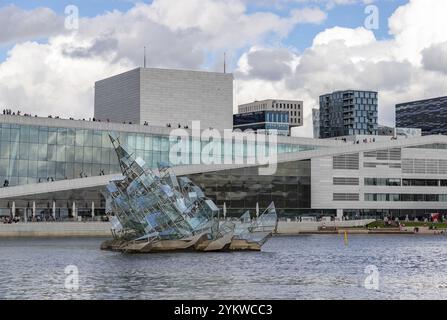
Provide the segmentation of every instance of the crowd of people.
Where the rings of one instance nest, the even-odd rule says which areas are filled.
[[[3,224],[9,224],[16,223],[20,222],[21,219],[18,217],[13,217],[15,218],[9,217],[3,217],[1,221],[2,221]]]
[[[73,221],[74,218],[72,217],[59,218],[55,219],[52,215],[37,215],[33,217],[31,216],[28,217],[27,222],[54,222]],[[0,224],[13,224],[22,222],[26,222],[25,221],[23,217],[15,216],[16,217],[9,216],[5,216],[0,218]],[[98,218],[94,221],[108,222],[110,221],[108,216],[106,215],[102,215],[97,217]],[[92,218],[91,217],[87,217],[87,220]]]
[[[37,119],[38,115],[36,114],[34,115],[26,113],[22,113],[19,109],[19,111],[13,111],[10,109],[3,109],[3,115],[21,116],[30,117],[36,117]],[[79,121],[87,121],[98,122],[102,122],[103,120],[94,117],[87,119],[84,118],[80,119],[76,119]],[[64,119],[59,116],[49,115],[46,117],[53,119]],[[144,125],[144,126],[148,126],[150,124],[146,121],[145,120]],[[69,116],[68,120],[77,120],[74,118]],[[103,121],[105,122],[112,122],[108,118]],[[132,124],[132,122],[123,122],[123,124]]]

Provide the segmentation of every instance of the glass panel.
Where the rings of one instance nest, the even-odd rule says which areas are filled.
[[[29,161],[28,166],[28,176],[30,177],[37,178],[38,174],[37,170],[38,166],[37,165],[37,161]]]
[[[60,145],[64,145],[66,144],[67,130],[66,128],[58,128],[57,139],[57,144]]]
[[[84,133],[84,146],[92,146],[93,144],[93,130],[85,130]]]
[[[28,161],[26,160],[19,160],[18,176],[19,175],[21,177],[27,177],[28,175]]]
[[[10,129],[9,125],[2,125],[1,134],[1,140],[4,141],[10,141]]]
[[[38,178],[42,180],[40,181],[46,181],[47,177],[47,162],[45,161],[38,161]]]
[[[29,150],[30,148],[28,143],[22,143],[24,142],[20,143],[20,147],[19,158],[22,160],[27,160],[29,156]]]
[[[142,150],[144,149],[144,141],[145,143],[144,136],[142,134],[138,134],[136,137],[136,148]]]
[[[101,147],[102,143],[102,133],[99,131],[95,131],[93,137],[93,146],[96,147]]]
[[[74,129],[67,129],[67,133],[66,144],[71,146],[75,144],[76,136],[76,130]]]
[[[9,159],[1,159],[0,162],[0,176],[4,177],[5,175],[6,177],[8,170],[9,172]],[[3,182],[4,181],[0,181],[2,184]]]
[[[84,158],[83,159],[84,149],[83,147],[75,147],[75,161],[81,163],[82,163]]]
[[[48,144],[57,144],[57,129],[51,128],[49,128],[48,137]]]
[[[29,127],[27,126],[20,126],[20,141],[23,142],[29,142],[30,137],[29,134],[30,134]]]
[[[152,149],[152,137],[150,136],[145,136],[145,145],[144,149],[147,151]]]
[[[101,163],[104,164],[109,164],[110,158],[110,149],[106,148],[102,148],[101,151]]]
[[[75,147],[71,146],[67,146],[65,151],[66,159],[66,160],[68,163],[76,161],[75,160]]]
[[[38,160],[39,152],[38,148],[38,144],[30,144],[29,147],[29,159],[32,160]]]
[[[57,146],[55,145],[48,145],[48,160],[51,161],[56,161],[57,159]]]
[[[56,171],[56,162],[49,161],[48,163],[47,161],[47,177],[51,179],[52,178],[54,179]]]
[[[84,146],[84,130],[80,129],[76,129],[76,138],[75,140],[76,146]]]
[[[92,162],[93,152],[93,148],[91,147],[85,147],[84,150],[84,162],[86,163],[90,163]]]
[[[71,179],[75,178],[74,171],[74,164],[72,163],[67,163],[66,165],[65,172],[65,176],[68,178],[66,179]]]
[[[31,126],[30,128],[29,126],[30,133],[29,131],[30,138],[30,142],[33,143],[38,143],[39,141],[39,132],[38,127]]]
[[[59,163],[56,163],[56,176],[55,174],[56,180],[61,180],[65,178],[65,163],[61,162],[57,162]]]
[[[97,164],[101,163],[101,148],[92,148],[93,152],[93,157],[92,162]]]
[[[2,158],[9,159],[10,157],[10,143],[5,141],[2,141],[0,148],[0,157]]]
[[[57,161],[60,162],[65,162],[66,160],[65,152],[66,146],[64,145],[60,145],[58,146],[57,147]]]
[[[47,144],[48,142],[48,132],[46,128],[39,127],[39,143],[42,144]]]

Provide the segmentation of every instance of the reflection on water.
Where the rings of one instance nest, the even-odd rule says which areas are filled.
[[[318,235],[320,236],[275,237],[268,241],[261,252],[197,253],[172,253],[141,255],[129,255],[98,250],[102,239],[0,239],[0,299],[309,299],[447,299],[447,237],[419,236],[370,236],[366,235],[350,236],[349,245],[345,247],[342,235]],[[364,288],[365,268],[369,265],[376,265],[380,271],[379,290],[368,290]],[[67,265],[77,265],[79,272],[79,291],[71,292],[64,287],[66,276],[64,270]]]

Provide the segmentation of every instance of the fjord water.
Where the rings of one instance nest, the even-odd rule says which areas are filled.
[[[310,299],[447,299],[447,236],[418,236],[362,235],[350,236],[346,245],[342,235],[313,235],[293,237],[275,237],[266,242],[262,252],[195,253],[171,253],[140,255],[130,255],[99,250],[102,239],[94,238],[36,239],[0,239],[0,299]],[[65,268],[69,265],[77,266],[79,274],[79,288],[76,292],[65,288],[66,277]],[[368,275],[364,270],[370,265],[376,266],[379,272],[378,290],[368,289],[363,285]]]

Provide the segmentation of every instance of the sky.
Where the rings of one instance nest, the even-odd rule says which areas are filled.
[[[379,124],[394,125],[394,107],[397,103],[447,95],[447,18],[447,1],[443,0],[164,0],[142,1],[123,0],[17,1],[0,0],[0,104],[7,108],[44,116],[51,114],[63,117],[88,118],[93,116],[94,81],[143,65],[143,46],[147,47],[147,64],[151,67],[175,68],[196,70],[223,71],[223,53],[227,55],[227,71],[234,73],[234,111],[238,104],[264,99],[295,99],[304,101],[305,126],[293,130],[293,135],[312,136],[311,108],[318,107],[318,96],[335,90],[352,89],[379,90]]]

